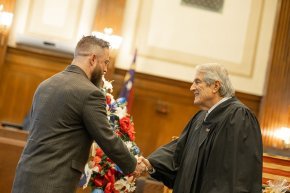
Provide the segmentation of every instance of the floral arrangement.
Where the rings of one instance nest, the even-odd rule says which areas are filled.
[[[89,160],[85,167],[85,173],[81,181],[83,188],[90,186],[93,193],[127,193],[135,191],[135,181],[133,176],[128,176],[124,175],[118,166],[110,160],[98,145],[94,142],[92,146]],[[141,152],[135,142],[135,137],[134,124],[131,116],[127,113],[126,104],[126,99],[122,98],[115,100],[112,94],[113,90],[112,82],[107,81],[103,77],[103,86],[102,90],[104,91],[106,98],[106,105],[108,119],[110,124],[114,131],[116,135],[122,139],[130,151],[134,156],[138,156]]]
[[[274,181],[269,180],[268,183],[269,184],[264,187],[263,193],[286,193],[289,189],[290,185],[288,184],[286,179],[279,179]]]

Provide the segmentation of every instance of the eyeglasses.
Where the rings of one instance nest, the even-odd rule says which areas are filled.
[[[109,65],[110,64],[110,60],[106,60],[104,61],[105,65]]]

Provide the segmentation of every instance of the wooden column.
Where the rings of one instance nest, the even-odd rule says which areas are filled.
[[[2,73],[3,67],[3,66],[6,54],[7,47],[7,43],[9,34],[9,30],[7,34],[3,37],[4,39],[4,43],[2,46],[0,43],[0,78]],[[1,3],[4,7],[3,11],[7,11],[13,13],[14,13],[15,1],[17,0],[0,0],[0,5]]]
[[[272,147],[278,149],[283,149],[284,147],[282,141],[275,136],[275,131],[282,127],[290,127],[289,119],[290,107],[290,0],[280,0],[279,2],[276,23],[275,29],[273,37],[272,47],[271,54],[268,76],[266,91],[264,96],[262,100],[260,112],[260,120],[263,136],[263,142],[265,147]]]
[[[99,0],[94,24],[93,29],[93,31],[96,31],[103,32],[103,31],[105,27],[109,27],[113,29],[113,34],[118,35],[122,35],[122,27],[124,14],[126,2],[126,0]]]

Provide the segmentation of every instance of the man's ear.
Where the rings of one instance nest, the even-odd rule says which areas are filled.
[[[214,84],[213,92],[216,93],[218,92],[221,86],[221,85],[220,81],[215,81]]]
[[[96,55],[95,54],[92,54],[91,58],[90,56],[90,66],[94,66],[94,64],[97,59]]]

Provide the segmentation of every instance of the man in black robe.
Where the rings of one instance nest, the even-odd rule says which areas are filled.
[[[194,80],[190,89],[194,94],[194,104],[199,106],[202,110],[196,113],[186,126],[179,138],[159,148],[148,157],[148,160],[143,157],[143,162],[147,165],[150,175],[154,178],[162,182],[176,193],[261,193],[262,189],[262,144],[261,133],[258,121],[252,111],[238,100],[234,95],[234,90],[228,76],[227,70],[219,64],[204,64],[196,66]]]

